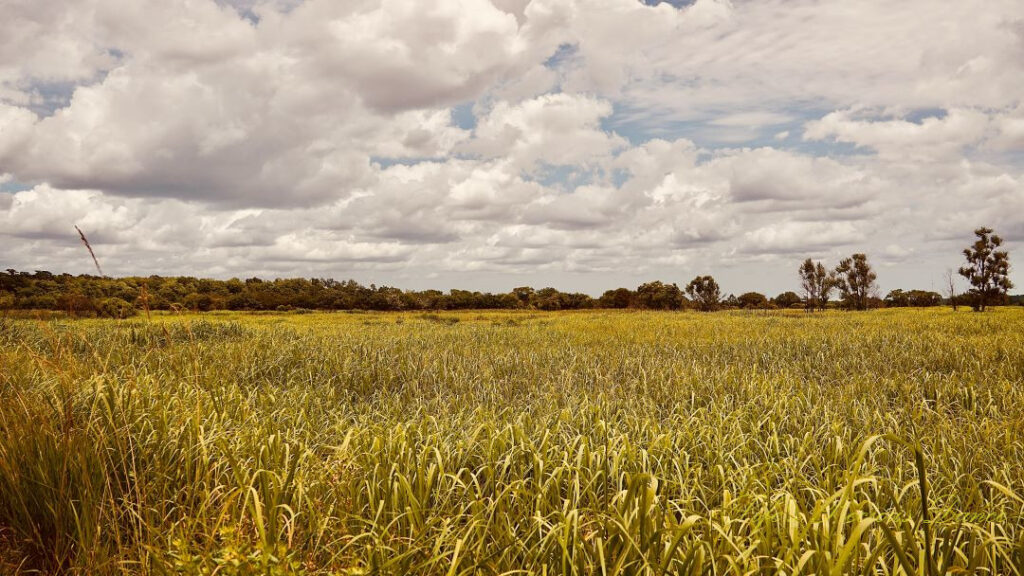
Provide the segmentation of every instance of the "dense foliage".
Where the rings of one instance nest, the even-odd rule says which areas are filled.
[[[987,306],[1004,298],[1008,291],[1013,285],[1009,278],[1009,256],[1007,251],[998,249],[1004,244],[1002,238],[994,234],[992,229],[983,227],[975,230],[977,241],[963,252],[968,264],[959,269],[959,273],[970,281],[971,287],[969,294],[972,298],[971,305],[976,311],[984,311]]]
[[[607,291],[598,299],[582,293],[565,293],[552,288],[519,287],[508,293],[499,294],[454,289],[447,292],[435,290],[414,291],[385,286],[364,286],[352,280],[341,282],[330,279],[286,279],[264,280],[258,278],[221,280],[186,277],[137,277],[115,278],[86,275],[54,274],[43,270],[32,273],[10,270],[0,274],[0,310],[54,310],[77,316],[124,317],[143,310],[182,310],[199,311],[222,310],[281,311],[296,309],[325,310],[372,310],[385,311],[408,310],[520,309],[561,310],[600,308],[626,308],[663,310],[736,308],[769,309],[800,307],[804,301],[792,291],[770,298],[756,292],[722,298],[716,282],[709,276],[696,278],[688,287],[692,292],[689,298],[677,285],[656,281],[643,284],[636,289],[621,288]],[[929,306],[943,300],[939,294],[914,290],[906,294],[924,294],[928,297],[887,299],[883,304],[892,306]],[[869,301],[871,307],[881,307],[884,301],[876,298]]]
[[[153,315],[151,320],[0,320],[0,573],[285,575],[290,574],[472,575],[851,574],[903,575],[1022,574],[1024,551],[1024,310],[1004,307],[984,315],[945,309],[879,311],[871,314],[782,312],[701,314],[614,311],[544,314],[534,312],[262,315]]]

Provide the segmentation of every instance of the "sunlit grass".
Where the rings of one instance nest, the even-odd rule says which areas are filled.
[[[889,310],[860,313],[459,313],[157,316],[129,321],[0,321],[0,573],[44,572],[162,574],[528,574],[1021,574],[1024,562],[1024,310],[998,309],[984,315],[944,310]]]

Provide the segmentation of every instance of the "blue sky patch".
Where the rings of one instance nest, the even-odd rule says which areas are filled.
[[[547,59],[544,63],[544,66],[550,69],[556,69],[563,63],[575,57],[578,52],[578,45],[565,43],[560,45],[559,45],[554,54]]]
[[[666,3],[676,8],[683,8],[694,4],[697,0],[641,0],[642,3],[649,6],[655,6],[661,3]]]
[[[472,101],[460,104],[453,107],[451,111],[452,122],[458,127],[464,130],[472,130],[476,128],[477,120],[473,112],[475,102]]]
[[[17,180],[11,180],[4,182],[0,182],[0,193],[9,193],[11,194],[31,189],[31,185],[23,183]]]
[[[932,118],[940,120],[946,117],[948,113],[947,110],[940,108],[923,108],[919,109],[916,109],[908,113],[904,118],[906,121],[921,125],[926,119]]]
[[[444,162],[448,159],[444,157],[407,157],[399,158],[393,157],[371,156],[370,159],[371,164],[378,164],[382,169],[386,169],[396,165],[411,166],[426,162]]]
[[[604,171],[596,168],[588,168],[576,165],[555,165],[543,163],[532,173],[523,175],[524,180],[537,183],[543,186],[566,191],[570,191],[580,186],[594,184],[602,178]]]

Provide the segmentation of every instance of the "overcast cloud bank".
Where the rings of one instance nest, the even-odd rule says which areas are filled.
[[[883,287],[938,289],[977,225],[989,225],[1006,239],[1014,261],[1024,260],[1024,23],[1019,0],[974,2],[723,1],[648,5],[635,0],[383,0],[286,2],[189,0],[4,0],[0,29],[0,242],[3,267],[88,273],[92,265],[72,226],[86,230],[107,273],[215,276],[330,276],[416,288],[453,286],[497,291],[528,283],[594,293],[655,278],[683,283],[698,273],[713,273],[728,292],[793,289],[798,261],[808,256],[834,261],[856,250],[875,260]]]

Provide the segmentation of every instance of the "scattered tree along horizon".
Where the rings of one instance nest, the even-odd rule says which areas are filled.
[[[640,284],[635,290],[623,287],[605,291],[599,298],[576,292],[562,292],[554,288],[517,287],[506,294],[463,290],[403,290],[389,286],[365,286],[353,280],[342,281],[320,278],[299,278],[264,280],[259,278],[216,280],[185,276],[169,277],[158,276],[113,278],[90,275],[55,274],[47,271],[24,272],[8,269],[0,275],[0,311],[49,310],[82,317],[128,317],[144,311],[190,311],[203,312],[219,310],[251,311],[352,310],[392,311],[494,309],[518,309],[547,311],[595,309],[688,310],[708,311],[746,309],[751,310],[801,309],[809,311],[829,309],[862,310],[889,307],[926,307],[948,305],[977,306],[972,291],[949,298],[933,291],[894,289],[883,297],[857,286],[863,295],[844,296],[838,300],[821,300],[821,291],[801,294],[788,290],[772,297],[755,291],[723,296],[717,283],[712,276],[698,276],[682,290],[677,284],[654,281]],[[985,306],[1024,305],[1024,295],[988,295]],[[811,266],[816,275],[819,264]]]
[[[1004,241],[989,228],[976,229],[977,242],[963,251],[968,264],[958,270],[971,284],[969,291],[957,294],[951,270],[947,274],[949,286],[946,297],[934,291],[893,289],[882,299],[875,273],[865,253],[854,253],[831,270],[807,257],[798,267],[802,296],[789,290],[771,298],[757,291],[723,297],[719,285],[711,275],[698,275],[682,290],[677,284],[658,281],[645,282],[633,290],[623,287],[607,290],[598,298],[579,292],[562,292],[554,288],[515,287],[508,294],[462,290],[404,290],[390,286],[362,285],[354,280],[340,281],[329,278],[296,278],[265,280],[258,278],[218,280],[185,276],[166,277],[157,275],[114,278],[106,276],[55,274],[47,271],[21,272],[11,268],[0,274],[0,310],[48,310],[65,312],[70,316],[128,317],[144,310],[230,310],[255,311],[324,310],[374,310],[379,311],[497,309],[573,310],[602,308],[667,310],[776,309],[802,308],[809,312],[831,308],[858,310],[886,307],[968,306],[979,312],[990,306],[1014,304],[1024,305],[1024,295],[1010,296],[1009,253],[999,249]],[[839,290],[839,301],[831,300],[832,291]]]
[[[1002,238],[994,234],[992,229],[984,227],[974,230],[978,241],[963,251],[968,264],[959,269],[959,274],[965,277],[971,284],[971,306],[976,311],[984,311],[987,306],[999,301],[1014,286],[1009,279],[1009,256],[1007,251],[998,249],[1003,243]]]

